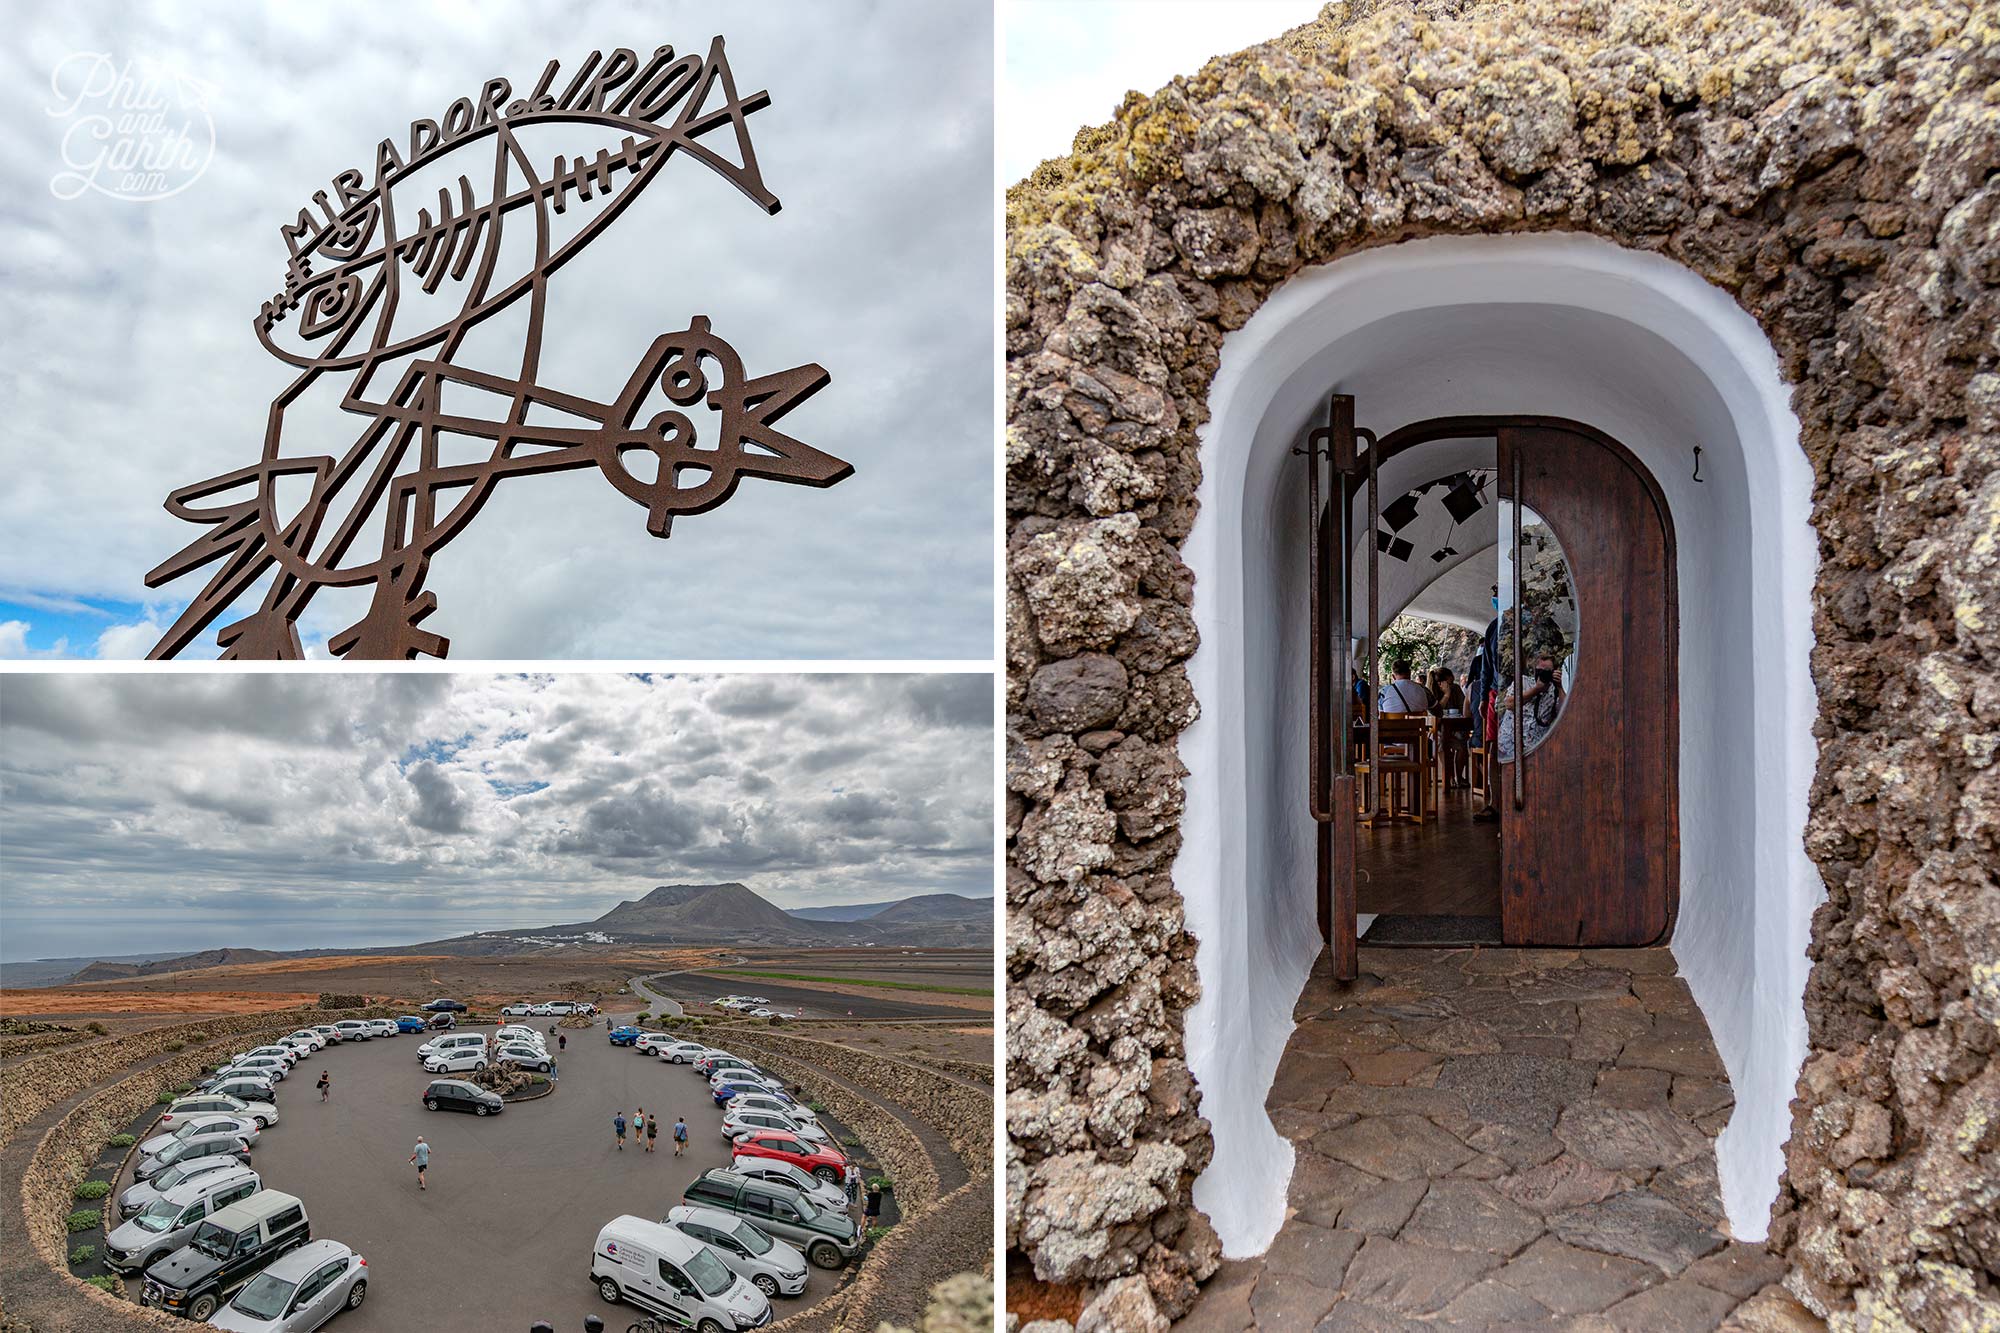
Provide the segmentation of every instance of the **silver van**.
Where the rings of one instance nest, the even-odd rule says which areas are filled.
[[[709,1247],[666,1225],[627,1215],[615,1218],[600,1230],[593,1249],[591,1276],[603,1299],[614,1304],[622,1300],[659,1314],[698,1333],[715,1333],[763,1327],[773,1321],[772,1307],[763,1293],[727,1266]]]
[[[104,1260],[107,1266],[122,1273],[143,1270],[185,1244],[201,1221],[220,1209],[256,1193],[262,1186],[257,1171],[233,1162],[225,1167],[195,1176],[151,1201],[136,1215],[112,1231],[105,1239]]]

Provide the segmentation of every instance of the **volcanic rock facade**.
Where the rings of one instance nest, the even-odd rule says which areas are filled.
[[[1813,926],[1810,1037],[1773,1236],[1798,1294],[1841,1326],[1969,1328],[2000,1319],[2000,1072],[1992,1067],[2000,993],[2000,430],[2000,24],[1991,5],[1438,0],[1328,6],[1317,21],[1126,104],[1008,195],[1009,1124],[1008,1239],[1044,1281],[1085,1284],[1106,1307],[1083,1319],[1141,1328],[1185,1310],[1216,1261],[1214,1237],[1188,1199],[1210,1145],[1182,1052],[1183,1014],[1198,989],[1171,871],[1183,802],[1175,740],[1197,709],[1182,663],[1195,647],[1191,576],[1177,554],[1195,515],[1199,427],[1221,344],[1288,275],[1370,246],[1426,235],[1567,228],[1669,256],[1735,297],[1777,349],[1812,466],[1822,562],[1814,595],[1820,755],[1805,841],[1830,893]]]

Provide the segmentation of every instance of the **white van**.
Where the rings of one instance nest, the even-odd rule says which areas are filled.
[[[596,1238],[590,1273],[603,1299],[614,1304],[622,1300],[661,1314],[685,1326],[702,1330],[761,1328],[773,1318],[770,1302],[757,1287],[724,1264],[708,1247],[670,1226],[625,1214],[605,1225]]]
[[[417,1058],[420,1063],[433,1055],[469,1050],[484,1050],[487,1043],[486,1035],[476,1032],[459,1032],[444,1034],[418,1047]]]

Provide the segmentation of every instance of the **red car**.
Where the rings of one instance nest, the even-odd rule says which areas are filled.
[[[840,1182],[847,1168],[847,1159],[832,1145],[816,1147],[780,1130],[761,1130],[735,1139],[733,1158],[754,1157],[774,1159],[792,1164],[827,1182]]]

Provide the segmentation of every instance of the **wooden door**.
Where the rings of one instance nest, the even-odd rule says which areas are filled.
[[[1572,673],[1556,714],[1535,737],[1533,703],[1503,717],[1503,729],[1523,718],[1523,744],[1512,748],[1504,737],[1497,800],[1502,816],[1502,937],[1509,944],[1557,947],[1646,945],[1666,938],[1676,909],[1679,862],[1677,811],[1677,631],[1671,534],[1650,480],[1616,442],[1583,430],[1538,424],[1502,426],[1498,432],[1499,493],[1537,515],[1560,547],[1574,601],[1573,637],[1529,597],[1529,630],[1520,637],[1523,672],[1533,687],[1535,653],[1546,647],[1558,681],[1566,664]],[[1503,633],[1502,658],[1510,656],[1512,640]]]

